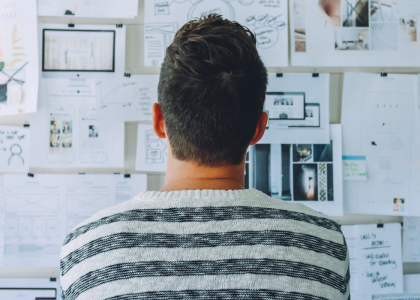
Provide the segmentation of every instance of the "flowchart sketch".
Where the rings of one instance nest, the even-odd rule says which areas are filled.
[[[14,212],[25,213],[25,212],[32,213],[57,213],[59,210],[59,204],[60,194],[37,194],[33,195],[25,194],[6,194],[5,199],[5,211],[8,213]]]
[[[91,194],[72,194],[67,196],[67,213],[95,213],[109,206],[109,196],[106,194],[99,195]]]
[[[168,149],[167,144],[165,139],[161,139],[157,137],[153,130],[153,125],[139,124],[138,129],[137,151],[136,160],[136,171],[166,172],[166,168],[168,155]]]
[[[13,126],[0,126],[0,172],[27,172],[29,169],[29,161],[30,129],[21,127]]]
[[[247,27],[255,34],[257,41],[257,48],[262,59],[267,67],[284,66],[288,64],[288,0],[266,0],[262,1],[256,0],[187,0],[174,1],[155,0],[145,1],[145,66],[160,66],[165,56],[165,50],[171,44],[175,34],[179,28],[189,21],[211,13],[216,13],[232,21],[236,21]]]
[[[152,119],[152,105],[157,102],[157,91],[159,79],[159,75],[132,75],[130,78],[124,77],[114,80],[102,80],[97,82],[96,87],[96,99],[97,117],[99,121],[147,121]]]
[[[36,1],[30,0],[21,0],[19,1],[0,1],[0,98],[0,115],[9,115],[25,113],[34,113],[37,109],[39,69],[37,39],[37,24]]]

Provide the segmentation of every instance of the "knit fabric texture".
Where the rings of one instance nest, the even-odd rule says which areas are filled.
[[[234,191],[212,190],[194,190],[174,192],[144,192],[131,200],[99,212],[72,230],[68,235],[62,248],[60,261],[62,294],[64,300],[84,300],[181,299],[232,300],[236,299],[329,300],[349,300],[349,256],[345,240],[338,224],[327,216],[300,204],[272,198],[259,191],[251,189]]]

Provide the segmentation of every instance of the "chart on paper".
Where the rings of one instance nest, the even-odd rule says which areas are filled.
[[[171,1],[159,0],[145,1],[145,66],[159,66],[162,64],[166,48],[171,44],[175,34],[184,24],[191,20],[199,18],[210,13],[217,13],[230,20],[236,21],[249,28],[256,35],[258,51],[266,66],[286,66],[288,63],[288,17],[287,13],[288,9],[288,0],[282,0],[204,0],[197,1],[191,0]]]

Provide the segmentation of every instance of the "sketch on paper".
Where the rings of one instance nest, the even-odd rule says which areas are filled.
[[[124,77],[112,80],[102,80],[97,82],[96,87],[96,98],[97,116],[98,120],[109,121],[136,121],[151,120],[152,112],[152,105],[157,102],[157,92],[159,79],[159,75],[134,75],[129,78]]]
[[[67,207],[67,213],[95,213],[109,206],[109,196],[106,194],[99,195],[91,194],[68,194],[66,199]]]
[[[41,194],[31,195],[29,198],[27,194],[6,194],[5,199],[5,210],[7,213],[16,212],[23,213],[21,212],[35,213],[33,212],[42,213],[54,213],[59,211],[59,201],[56,200],[60,198],[58,194]]]
[[[146,133],[145,146],[146,144],[146,157],[145,162],[148,164],[160,164],[165,162],[168,155],[168,151],[166,143],[164,143],[162,139],[158,138],[153,130],[147,130]]]
[[[60,220],[56,219],[20,218],[6,218],[5,223],[5,237],[8,238],[55,238],[60,236]]]
[[[157,0],[153,1],[146,1],[145,6],[145,65],[150,66],[160,66],[165,55],[165,51],[172,41],[177,30],[182,26],[189,21],[211,13],[219,14],[228,19],[238,22],[247,27],[255,33],[257,40],[257,47],[263,60],[267,66],[279,66],[287,63],[287,1],[283,0],[258,1],[256,0],[201,0],[197,1],[189,0],[180,0],[171,2],[162,0]]]
[[[29,129],[25,128],[10,126],[0,126],[0,171],[11,171],[15,172],[20,171],[27,171],[28,167],[29,143]]]

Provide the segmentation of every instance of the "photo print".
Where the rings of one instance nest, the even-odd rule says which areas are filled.
[[[306,52],[306,23],[305,4],[305,0],[295,0],[293,4],[294,23],[295,47],[295,52]]]
[[[73,144],[73,136],[72,134],[73,128],[72,124],[74,123],[70,120],[63,120],[62,131],[62,147],[65,148],[72,148]]]
[[[393,202],[394,202],[393,207],[393,211],[396,212],[404,212],[405,208],[404,206],[405,202],[405,199],[399,198],[395,198]]]
[[[335,49],[340,51],[347,50],[366,51],[370,49],[370,35],[369,28],[335,28]]]
[[[258,144],[250,149],[246,177],[250,186],[255,188],[263,192],[272,197],[287,201],[334,201],[333,141],[329,144]]]
[[[369,0],[341,0],[341,5],[342,27],[369,27]]]
[[[99,136],[99,131],[97,126],[95,125],[89,125],[89,131],[88,129],[89,134],[89,138],[98,138]]]
[[[370,0],[370,21],[373,22],[394,22],[394,23],[398,22],[397,4],[397,0]]]
[[[400,16],[399,23],[399,34],[401,42],[417,42],[417,16],[413,14],[414,15],[404,15]]]
[[[60,136],[61,128],[61,122],[58,120],[54,120],[52,116],[52,120],[50,120],[50,152],[55,153],[57,152],[56,149],[60,148],[61,144],[61,134]]]

